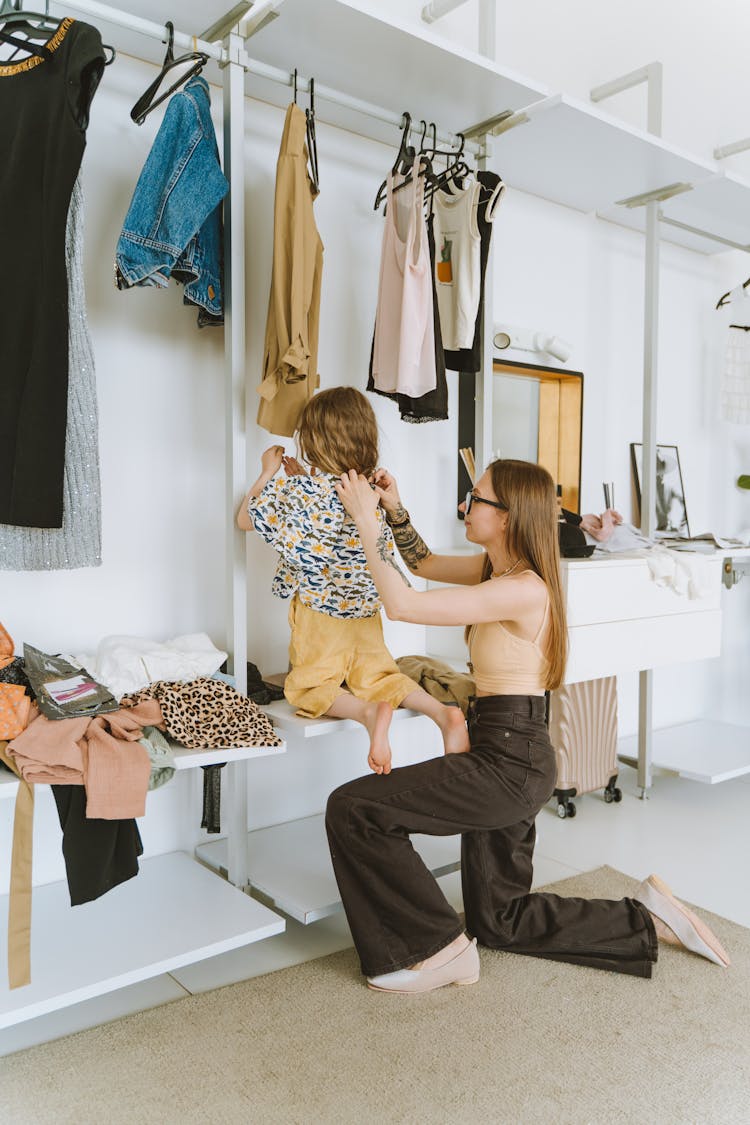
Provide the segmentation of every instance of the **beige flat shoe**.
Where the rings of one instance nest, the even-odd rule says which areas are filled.
[[[476,983],[479,979],[479,958],[475,938],[456,957],[442,965],[432,968],[415,970],[407,969],[385,974],[366,979],[368,987],[374,990],[404,994],[428,992],[450,984],[464,985]]]
[[[657,876],[652,874],[639,886],[633,897],[646,906],[651,913],[662,920],[673,932],[685,948],[702,956],[723,967],[728,967],[731,962],[719,940],[710,928],[689,909],[675,897],[669,887]]]

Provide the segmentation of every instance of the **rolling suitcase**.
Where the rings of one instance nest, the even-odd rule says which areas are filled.
[[[604,789],[604,798],[607,803],[622,801],[621,791],[616,785],[618,772],[617,759],[617,705],[616,676],[569,684],[551,692],[549,699],[549,734],[557,759],[557,779],[554,794],[558,801],[557,813],[561,818],[574,817],[577,811],[572,798],[600,789]]]

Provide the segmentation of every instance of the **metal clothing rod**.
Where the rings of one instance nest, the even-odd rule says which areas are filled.
[[[402,115],[320,84],[316,79],[314,88],[316,98],[336,104],[398,128],[401,127]],[[294,85],[294,73],[260,62],[243,53],[241,60],[247,72],[289,87]],[[436,137],[439,144],[448,147],[454,147],[460,144],[460,137],[456,134],[439,132]],[[297,89],[309,90],[309,79],[297,72]],[[480,154],[481,146],[467,142],[464,149],[476,156]],[[416,122],[410,131],[414,134],[421,134],[421,127]]]
[[[661,222],[711,240],[735,249],[750,253],[750,244],[742,244],[711,232],[707,231],[701,229],[669,217],[660,211],[658,217]]]

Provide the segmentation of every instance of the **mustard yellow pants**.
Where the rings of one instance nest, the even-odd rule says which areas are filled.
[[[346,619],[334,618],[303,605],[295,594],[289,610],[291,637],[289,650],[291,669],[283,687],[286,699],[303,717],[318,717],[326,712],[341,693],[344,684],[355,697],[368,701],[389,702],[394,708],[398,707],[406,696],[420,687],[415,681],[401,673],[385,645],[380,612],[366,618]]]

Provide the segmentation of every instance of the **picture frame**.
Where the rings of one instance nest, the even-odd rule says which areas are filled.
[[[690,538],[690,533],[678,447],[673,445],[656,444],[656,538]],[[640,522],[642,466],[642,443],[630,443],[632,469],[638,507],[638,518]]]

